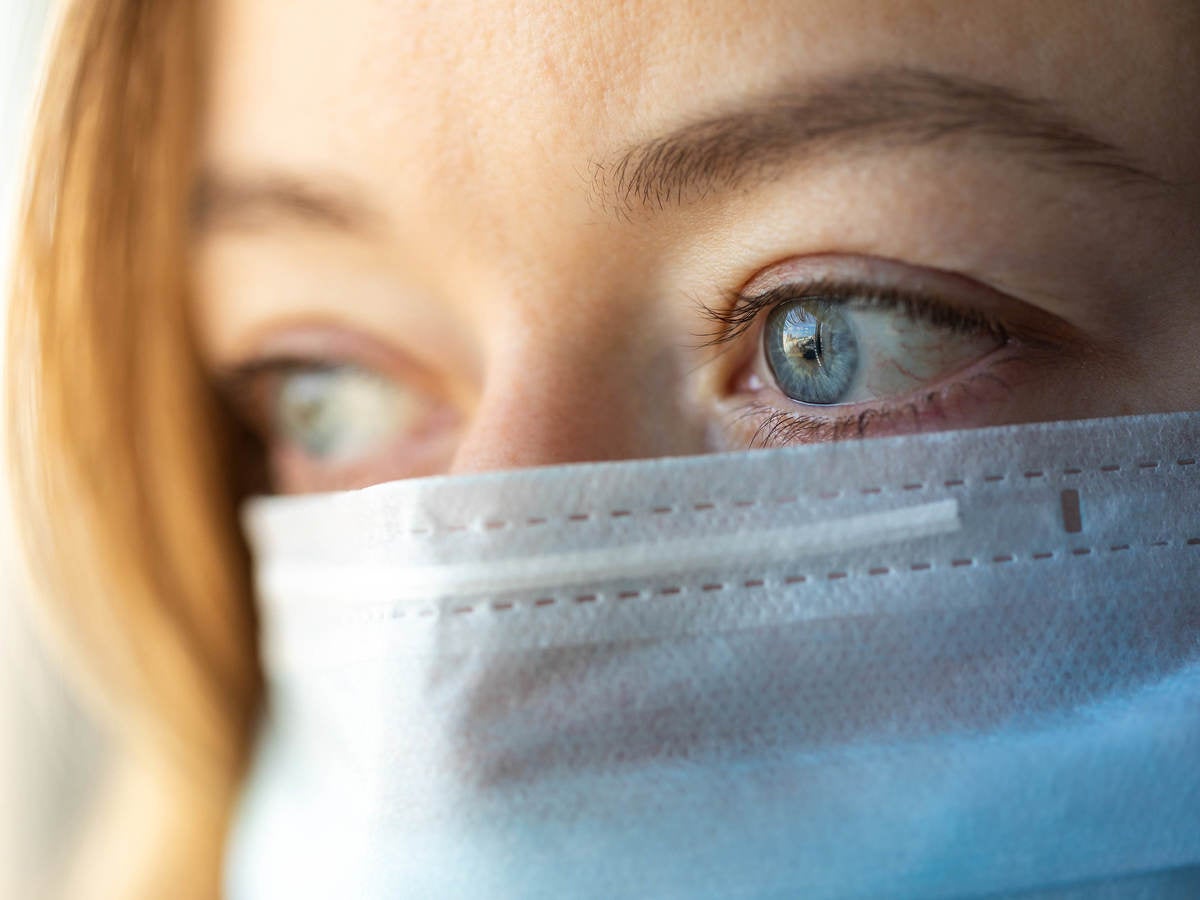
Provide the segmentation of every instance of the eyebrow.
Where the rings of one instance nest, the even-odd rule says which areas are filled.
[[[1168,186],[1170,182],[1140,166],[1126,152],[1081,128],[1052,103],[985,82],[922,70],[894,68],[842,78],[803,92],[783,91],[724,114],[705,119],[626,150],[610,162],[592,162],[591,194],[594,204],[628,218],[639,208],[654,211],[699,201],[716,192],[741,188],[752,180],[771,181],[783,169],[809,160],[875,148],[888,150],[974,141],[992,151],[1007,151],[1037,168],[1063,173],[1109,187]],[[191,197],[191,224],[199,233],[223,228],[259,230],[275,225],[298,226],[358,235],[371,233],[387,216],[347,183],[334,179],[270,171],[243,173],[207,168],[199,173]]]
[[[847,77],[804,92],[785,91],[726,114],[693,123],[624,152],[610,163],[593,162],[591,192],[599,206],[627,215],[639,207],[656,210],[700,200],[715,192],[743,187],[750,179],[769,181],[784,167],[809,159],[871,148],[898,149],[972,140],[988,150],[1008,151],[1038,168],[1062,172],[1111,186],[1167,186],[1167,180],[1142,168],[1121,149],[1089,133],[1049,102],[978,80],[901,67]]]
[[[191,194],[190,217],[193,229],[201,233],[220,229],[241,230],[261,230],[273,225],[291,225],[352,234],[366,234],[374,230],[384,217],[382,211],[375,209],[349,185],[332,178],[308,177],[280,172],[253,173],[247,174],[210,168],[201,171],[197,177]]]

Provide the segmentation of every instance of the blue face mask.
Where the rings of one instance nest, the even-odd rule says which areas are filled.
[[[256,557],[270,707],[233,838],[227,881],[230,897],[600,897],[1200,897],[1200,413],[997,428],[714,456],[596,464],[396,482],[353,493],[253,501],[245,515]]]

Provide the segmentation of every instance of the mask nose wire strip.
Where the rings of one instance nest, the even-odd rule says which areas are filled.
[[[961,529],[958,500],[948,499],[891,510],[860,514],[832,520],[818,517],[803,525],[768,529],[747,529],[735,533],[690,537],[542,556],[532,568],[526,558],[423,566],[363,567],[348,573],[344,567],[288,566],[285,574],[268,566],[262,574],[261,585],[268,593],[280,596],[334,591],[343,595],[353,595],[359,587],[351,582],[363,579],[363,587],[379,585],[381,576],[394,575],[394,588],[388,593],[395,599],[426,599],[431,593],[486,594],[538,589],[549,583],[565,587],[604,581],[641,578],[720,565],[766,563],[808,555],[835,552],[952,533]]]

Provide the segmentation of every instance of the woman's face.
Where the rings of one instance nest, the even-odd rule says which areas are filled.
[[[754,2],[390,2],[386,0],[218,0],[196,217],[199,274],[196,315],[205,356],[241,411],[262,433],[278,490],[311,492],[411,476],[598,459],[668,455],[1018,422],[1200,408],[1200,6],[1192,2],[905,2],[821,0]]]

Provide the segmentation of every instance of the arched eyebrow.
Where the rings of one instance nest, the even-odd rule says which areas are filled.
[[[1117,187],[1135,185],[1165,187],[1169,181],[1143,168],[1117,146],[1089,133],[1049,102],[982,81],[921,70],[898,68],[858,74],[802,91],[787,90],[733,111],[694,123],[629,149],[611,161],[593,163],[591,187],[594,201],[601,207],[628,215],[639,209],[659,210],[702,199],[718,191],[744,187],[748,182],[776,178],[782,169],[822,157],[870,149],[894,150],[934,144],[955,143],[1023,159],[1034,168]]]
[[[596,206],[627,216],[638,210],[660,210],[700,200],[712,194],[775,178],[783,170],[814,160],[865,150],[895,150],[948,142],[1022,160],[1034,169],[1113,188],[1172,186],[1169,180],[1140,166],[1123,150],[1083,129],[1049,102],[1025,96],[999,86],[962,77],[909,69],[889,69],[840,79],[803,92],[785,91],[639,144],[606,163],[593,163],[590,189]],[[350,184],[333,179],[274,171],[243,173],[212,168],[199,173],[192,195],[192,227],[199,233],[219,229],[256,229],[278,225],[307,227],[367,237],[388,217]]]
[[[385,218],[383,211],[374,207],[350,185],[331,178],[296,175],[279,171],[256,171],[247,173],[207,167],[198,174],[192,191],[190,215],[193,230],[198,233],[222,229],[237,230],[256,230],[277,225],[291,225],[365,237],[377,229]]]

